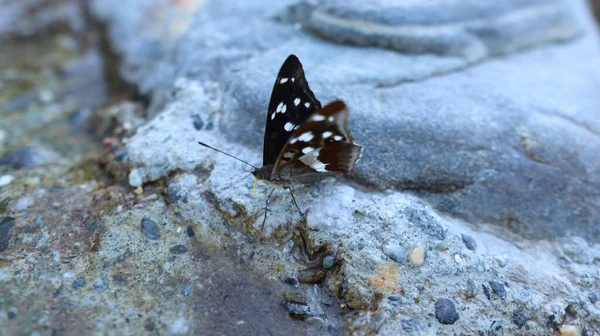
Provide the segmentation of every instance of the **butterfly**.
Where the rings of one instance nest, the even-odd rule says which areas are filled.
[[[283,63],[274,84],[268,108],[265,128],[263,154],[263,166],[259,168],[237,158],[235,158],[253,167],[252,174],[259,180],[272,184],[282,185],[291,192],[290,185],[312,183],[332,174],[347,174],[362,156],[363,146],[355,144],[348,128],[349,109],[342,100],[334,100],[323,107],[308,85],[302,65],[297,57],[292,54]],[[200,142],[201,145],[231,156],[227,154]],[[292,194],[293,202],[301,213]]]

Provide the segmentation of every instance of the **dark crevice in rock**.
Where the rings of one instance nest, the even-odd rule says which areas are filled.
[[[474,181],[462,180],[440,180],[436,181],[402,181],[396,184],[396,189],[399,190],[419,192],[424,192],[438,194],[451,193],[462,190],[467,188],[475,183]]]

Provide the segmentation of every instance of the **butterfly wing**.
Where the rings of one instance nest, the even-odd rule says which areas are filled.
[[[282,65],[274,85],[268,109],[264,141],[263,162],[263,166],[275,163],[282,149],[293,133],[311,114],[321,109],[321,104],[315,97],[306,80],[302,65],[295,55],[290,55]]]
[[[330,103],[321,110],[315,112],[294,132],[282,150],[273,170],[273,174],[284,179],[301,180],[303,175],[313,175],[317,173],[348,173],[361,156],[363,147],[354,143],[347,126],[349,113],[345,103],[338,100]]]

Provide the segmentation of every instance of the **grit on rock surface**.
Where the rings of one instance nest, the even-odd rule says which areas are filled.
[[[3,1],[14,17],[0,19],[0,34],[19,41],[50,33],[43,47],[3,72],[0,173],[0,286],[6,294],[0,300],[0,333],[71,334],[74,330],[102,334],[247,334],[551,335],[600,335],[600,113],[600,45],[597,28],[584,0],[410,1],[336,1],[92,0],[80,7],[75,1]],[[322,104],[339,97],[350,106],[350,128],[357,142],[366,147],[363,157],[349,176],[327,179],[315,185],[294,186],[294,194],[304,214],[299,214],[286,190],[275,190],[265,211],[268,187],[260,183],[254,192],[248,166],[197,145],[201,140],[252,163],[259,163],[268,101],[279,66],[292,52],[302,61],[309,84]],[[136,89],[115,95],[114,83],[103,83],[110,69]],[[107,34],[88,40],[73,36],[90,36],[89,20]],[[38,62],[40,55],[50,56],[46,66],[29,68],[25,65]],[[0,52],[2,59],[16,59],[20,49]],[[118,56],[118,68],[104,50],[108,44]],[[89,132],[104,139],[102,148]],[[35,24],[18,25],[18,18]]]

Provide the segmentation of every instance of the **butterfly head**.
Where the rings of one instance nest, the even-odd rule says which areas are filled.
[[[273,165],[268,165],[253,170],[252,173],[255,177],[257,180],[266,181],[270,180],[271,176],[271,172],[273,168]]]

